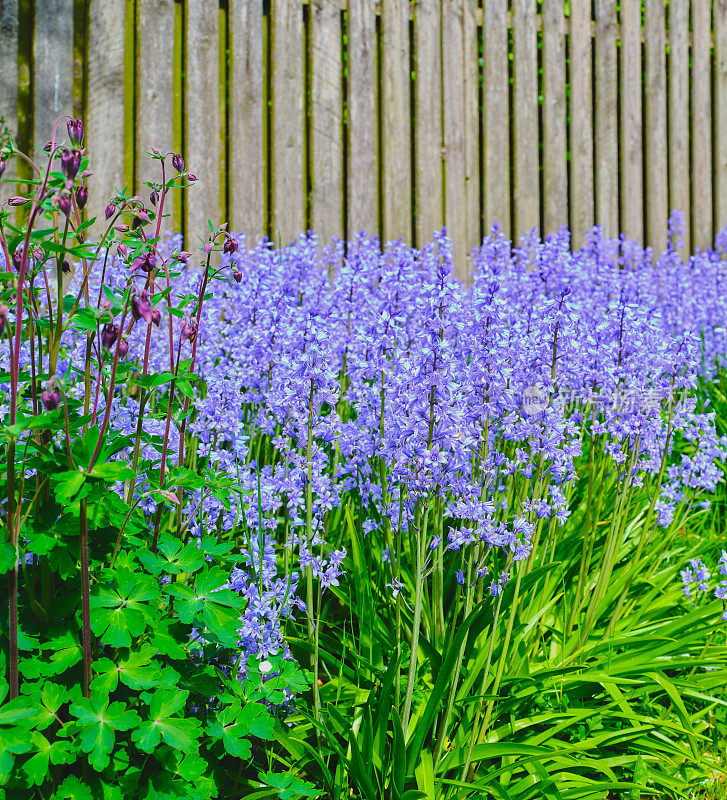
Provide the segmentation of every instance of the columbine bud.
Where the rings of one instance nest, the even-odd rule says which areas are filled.
[[[120,233],[127,233],[131,231],[131,229],[129,225],[125,224],[121,224],[116,226],[115,225],[115,230]]]
[[[43,147],[43,150],[48,153],[50,153],[52,145],[51,141],[47,141]]]
[[[0,336],[3,333],[6,322],[6,316],[8,311],[8,307],[4,304],[0,306]]]
[[[80,166],[81,158],[81,154],[80,150],[75,149],[73,150],[65,150],[61,155],[61,166],[62,170],[69,180],[74,180]]]
[[[129,348],[129,343],[125,340],[121,340],[117,346],[117,350],[119,358],[123,358],[127,355]]]
[[[18,196],[13,196],[8,199],[8,204],[11,206],[19,206],[24,205],[30,201],[26,198]]]
[[[69,120],[67,124],[68,135],[72,143],[80,146],[82,143],[84,135],[84,127],[81,119]]]
[[[1,178],[5,170],[6,166],[6,161],[2,158],[0,158],[0,176]]]
[[[150,252],[145,252],[136,258],[132,263],[131,268],[134,269],[140,269],[146,272],[149,272],[156,267],[156,256]]]
[[[184,171],[184,162],[182,156],[179,154],[173,154],[171,159],[173,167],[180,173]]]
[[[16,270],[20,270],[21,265],[22,261],[22,254],[20,250],[16,250],[13,254],[12,258],[13,264]]]
[[[182,341],[188,341],[193,342],[195,338],[197,333],[197,329],[196,322],[191,320],[184,322],[181,328],[181,335]]]
[[[62,265],[62,273],[65,274],[70,274],[71,272],[71,267],[70,263],[66,260],[65,259]]]
[[[112,346],[116,340],[118,335],[118,330],[116,325],[112,323],[107,323],[103,328],[101,334],[101,342],[104,349],[108,351]]]
[[[113,203],[110,203],[106,206],[105,211],[105,219],[108,220],[115,214],[115,207]]]
[[[182,251],[176,254],[177,260],[182,263],[187,263],[188,259],[192,257],[193,253],[186,251]]]
[[[143,318],[148,324],[152,319],[152,308],[148,293],[144,289],[140,292],[133,295],[131,303],[132,316],[137,320]]]
[[[85,207],[88,199],[88,190],[86,186],[80,186],[76,192],[76,203],[80,211]]]
[[[50,391],[44,389],[41,393],[41,401],[44,408],[48,411],[56,410],[60,406],[61,400],[61,396],[59,388],[51,386],[52,381],[48,383]]]
[[[150,201],[155,207],[158,205],[160,196],[159,197],[159,193],[155,187],[150,194]]]
[[[236,239],[231,236],[225,238],[223,246],[223,251],[229,254],[233,254],[237,252],[239,248],[239,245]]]
[[[196,175],[192,173],[187,174],[187,179],[189,183],[193,183],[197,181],[198,179]]]
[[[236,269],[237,270],[234,270],[232,274],[234,279],[238,284],[241,282],[242,278],[242,274],[240,270]]]
[[[62,196],[58,198],[58,207],[61,212],[68,217],[70,216],[72,206],[70,197],[66,195],[62,195]]]
[[[120,256],[125,259],[127,257],[128,251],[127,247],[123,244],[119,244],[117,250]]]
[[[132,220],[132,229],[136,229],[150,222],[150,218],[145,210],[137,210]]]
[[[155,308],[152,308],[151,315],[151,319],[154,324],[159,327],[161,320],[161,314],[159,310]]]

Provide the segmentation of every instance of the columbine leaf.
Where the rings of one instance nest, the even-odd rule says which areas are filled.
[[[260,780],[276,790],[281,800],[295,800],[302,797],[317,797],[321,794],[311,783],[304,781],[292,774],[279,774],[268,771],[259,775]]]
[[[151,576],[124,569],[117,569],[115,579],[115,585],[100,588],[98,592],[91,597],[91,626],[94,633],[101,638],[102,643],[118,647],[128,647],[131,643],[131,637],[140,636],[148,624],[153,625],[159,616],[158,609],[153,607],[148,602],[160,598],[159,586]]]
[[[139,559],[149,572],[157,576],[162,572],[169,574],[192,573],[197,572],[205,563],[204,553],[194,544],[189,544],[183,547],[179,539],[169,534],[163,534],[159,539],[157,553],[145,549],[139,553]]]
[[[38,752],[23,764],[22,768],[32,785],[42,785],[48,777],[49,762],[55,765],[71,762],[74,758],[71,748],[71,743],[63,740],[56,740],[51,744],[41,733],[33,732],[31,736],[31,743]]]
[[[99,772],[108,765],[115,741],[115,731],[125,731],[138,726],[139,718],[136,712],[128,709],[124,703],[118,701],[109,703],[109,696],[93,696],[89,699],[83,697],[70,706],[70,714],[78,718],[80,732],[80,745],[84,752],[88,753],[91,765]]]
[[[171,747],[186,753],[195,752],[198,747],[197,739],[200,734],[200,723],[195,719],[187,719],[175,715],[183,709],[189,692],[172,689],[156,690],[153,696],[149,710],[149,720],[142,722],[132,735],[140,750],[151,753],[162,740]]]

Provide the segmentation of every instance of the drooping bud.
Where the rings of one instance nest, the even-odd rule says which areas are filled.
[[[117,351],[120,358],[124,358],[127,354],[129,350],[129,343],[125,340],[120,340],[117,346]]]
[[[101,334],[101,342],[104,349],[108,352],[116,340],[118,335],[118,330],[116,325],[112,323],[107,323],[103,328]]]
[[[72,150],[64,150],[61,156],[61,166],[62,170],[68,179],[72,180],[75,178],[81,163],[81,154],[80,150],[74,149]]]
[[[184,171],[184,162],[181,154],[173,154],[171,159],[173,167],[180,173]]]
[[[21,266],[22,260],[22,255],[21,250],[16,250],[13,254],[12,258],[14,267],[19,271]]]
[[[115,230],[120,233],[127,233],[131,231],[131,229],[129,225],[125,224],[121,224],[116,226],[115,225]]]
[[[128,253],[128,250],[126,246],[122,243],[123,244],[119,244],[117,249],[119,254],[122,258],[126,258]]]
[[[65,274],[70,274],[71,272],[71,267],[70,263],[66,260],[65,259],[62,265],[62,273]]]
[[[183,322],[181,329],[181,335],[182,341],[188,341],[193,342],[196,337],[197,333],[197,329],[196,322],[192,320]]]
[[[43,150],[48,153],[50,153],[52,145],[51,141],[47,141],[43,147]]]
[[[131,269],[140,269],[148,273],[156,267],[156,257],[154,253],[150,252],[144,252],[132,262]]]
[[[48,385],[48,389],[41,391],[41,401],[44,408],[48,411],[56,410],[60,406],[61,400],[60,388],[53,386],[53,380],[51,380]]]
[[[159,327],[161,320],[161,315],[160,311],[156,308],[152,308],[151,317],[152,322],[158,327]]]
[[[159,197],[159,193],[155,187],[150,194],[150,201],[155,207],[158,205],[160,196]]]
[[[66,195],[63,195],[58,198],[58,208],[65,216],[69,217],[72,209],[72,205],[70,197]]]
[[[80,211],[85,207],[88,199],[88,190],[86,186],[80,186],[76,191],[76,203]]]
[[[1,178],[5,170],[6,166],[6,161],[2,158],[0,156],[0,176]]]
[[[18,196],[13,196],[8,199],[8,204],[15,207],[24,205],[30,201],[26,198]]]
[[[106,206],[105,211],[105,219],[108,220],[114,215],[115,211],[115,207],[113,203],[110,203]]]
[[[182,251],[176,254],[175,254],[178,261],[185,264],[187,263],[189,258],[193,257],[193,253],[186,251]]]
[[[132,229],[136,230],[138,228],[149,223],[150,219],[146,211],[144,210],[137,210],[132,220]]]
[[[149,296],[147,290],[142,290],[142,291],[134,294],[131,303],[132,316],[137,320],[143,318],[148,324],[152,319],[152,308]]]
[[[84,126],[81,119],[69,120],[67,123],[67,128],[69,137],[74,145],[80,146],[82,143],[84,135]]]
[[[235,269],[232,274],[234,279],[238,284],[241,282],[242,278],[242,274],[240,270],[239,269]]]
[[[236,253],[238,251],[239,247],[238,241],[232,236],[225,237],[225,240],[223,246],[223,250],[225,253],[232,254]]]
[[[8,311],[8,307],[4,304],[0,306],[0,336],[4,331],[6,320],[6,316]]]
[[[192,173],[188,173],[187,178],[187,179],[189,183],[193,183],[198,181],[198,179],[196,175]]]

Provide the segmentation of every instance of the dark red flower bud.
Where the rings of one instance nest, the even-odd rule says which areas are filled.
[[[72,206],[70,197],[66,195],[63,195],[58,198],[58,208],[65,216],[69,217],[71,212]]]
[[[68,135],[72,143],[80,146],[82,143],[84,135],[84,127],[81,119],[69,120],[67,124]]]
[[[81,154],[80,150],[75,149],[73,150],[64,150],[61,156],[61,166],[62,170],[68,179],[72,180],[75,178],[81,163]]]
[[[150,271],[156,267],[156,256],[150,252],[144,252],[132,262],[131,269],[140,269],[146,272]]]
[[[112,346],[116,340],[118,335],[118,329],[116,325],[112,323],[107,323],[103,328],[101,334],[101,342],[104,349],[108,351]]]
[[[115,214],[115,207],[113,203],[110,203],[106,206],[105,211],[105,219],[108,220]]]
[[[152,308],[149,296],[147,290],[143,290],[140,292],[133,295],[131,303],[132,316],[137,320],[143,318],[148,324],[152,319]]]
[[[0,336],[3,333],[6,322],[6,316],[8,311],[8,307],[4,304],[0,306]]]
[[[88,190],[86,186],[80,186],[76,191],[76,203],[80,211],[85,207],[88,199]]]
[[[132,220],[132,227],[134,230],[140,227],[149,223],[150,219],[146,211],[142,210],[137,210]]]
[[[131,231],[131,229],[129,225],[125,224],[120,224],[116,226],[115,225],[115,230],[120,233],[127,233]]]
[[[1,177],[5,170],[6,166],[6,162],[4,159],[0,158],[0,177]]]
[[[186,264],[189,258],[193,257],[193,253],[186,251],[182,251],[176,254],[177,260],[181,262]]]
[[[120,256],[125,259],[127,257],[128,251],[127,247],[123,244],[119,244],[117,249]]]
[[[51,141],[47,141],[43,147],[43,150],[48,153],[50,153],[52,145]]]
[[[155,308],[152,308],[151,315],[151,319],[154,324],[159,327],[161,320],[161,314],[159,310]]]
[[[30,201],[26,198],[18,196],[13,196],[8,199],[9,206],[20,206],[25,204]]]
[[[19,271],[21,266],[22,260],[22,254],[20,250],[16,250],[13,254],[12,258],[14,267]]]
[[[44,408],[48,411],[56,410],[61,405],[61,395],[60,391],[57,387],[51,388],[49,383],[50,391],[44,389],[41,393],[41,401]]]
[[[173,154],[171,159],[173,167],[180,173],[184,171],[184,162],[182,156],[179,154]]]
[[[198,179],[196,175],[192,173],[188,173],[187,178],[188,182],[191,183],[197,182]]]
[[[192,320],[183,322],[181,329],[181,335],[182,341],[188,341],[193,342],[196,337],[197,329],[196,322]]]
[[[158,205],[160,196],[159,197],[159,193],[155,187],[150,194],[150,201],[155,207]]]
[[[66,260],[65,259],[62,265],[62,273],[65,274],[70,274],[71,272],[71,267],[70,263]]]
[[[117,350],[119,358],[123,358],[127,355],[129,348],[129,343],[125,340],[121,340],[117,346]]]
[[[234,280],[239,284],[240,283],[242,279],[242,275],[241,271],[236,269],[232,272]]]
[[[239,248],[239,244],[235,238],[231,236],[225,238],[223,246],[223,251],[229,254],[233,254],[237,252]]]

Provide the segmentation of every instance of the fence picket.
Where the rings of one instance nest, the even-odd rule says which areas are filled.
[[[643,240],[643,187],[641,75],[641,0],[621,0],[621,85],[620,89],[621,111],[621,231],[631,238]]]
[[[3,43],[0,53],[0,114],[4,119],[13,136],[17,135],[18,66],[17,62],[18,40],[18,0],[0,0],[0,39]],[[7,162],[5,177],[10,178],[16,176],[17,172],[13,158]]]
[[[645,13],[645,43],[646,65],[645,123],[646,193],[646,241],[658,253],[664,248],[666,240],[668,209],[667,140],[666,55],[665,8],[663,0],[646,0]]]
[[[711,109],[711,29],[710,0],[692,0],[692,29],[693,33],[691,106],[692,132],[692,192],[693,204],[692,209],[693,219],[692,242],[694,247],[707,248],[712,243],[712,161],[711,144],[712,138]]]
[[[595,59],[596,81],[595,112],[595,137],[596,221],[607,236],[616,236],[619,230],[618,205],[619,201],[618,186],[618,143],[617,139],[618,103],[616,30],[616,0],[597,0],[596,45]]]
[[[93,173],[88,180],[92,208],[99,213],[113,196],[116,188],[121,189],[124,184],[124,71],[125,67],[124,50],[124,38],[118,35],[125,27],[125,4],[111,0],[91,0],[89,8],[89,58],[87,70],[88,80],[88,104],[86,116],[86,142]]]
[[[409,52],[409,0],[382,0],[383,58],[382,86],[383,90],[382,130],[383,146],[383,235],[385,239],[411,239],[411,171],[410,130],[410,75]]]
[[[343,232],[343,121],[341,31],[341,13],[338,4],[325,0],[314,0],[311,4],[312,158],[313,175],[311,205],[311,226],[319,235],[321,243],[328,243],[333,236],[341,237]]]
[[[688,50],[689,18],[689,0],[670,0],[669,9],[669,25],[670,39],[668,73],[668,153],[669,175],[669,203],[670,211],[676,209],[684,212],[686,220],[686,229],[683,236],[684,252],[688,251],[690,244],[689,219],[690,215],[689,156],[689,54]]]
[[[264,123],[263,96],[263,17],[262,0],[232,0],[229,7],[230,77],[230,105],[228,110],[230,124],[229,213],[232,230],[246,232],[249,243],[256,243],[264,234],[265,194],[265,174],[263,144]]]
[[[572,234],[572,245],[578,249],[585,244],[586,234],[594,222],[593,162],[592,117],[592,75],[591,8],[590,3],[571,3],[570,32],[570,71],[571,93],[570,111],[571,129],[570,133],[571,165],[570,219]]]
[[[536,0],[514,0],[513,10],[514,70],[515,74],[514,89],[514,138],[515,196],[515,234],[518,238],[534,227],[540,227],[538,133],[537,37],[535,20]]]
[[[556,231],[559,225],[568,223],[568,176],[566,166],[566,136],[565,45],[563,7],[561,0],[543,0],[543,159],[544,233]]]
[[[715,231],[727,224],[727,0],[714,0],[715,65],[714,88],[715,99],[714,146],[714,165],[713,184],[716,195],[715,212]]]
[[[464,109],[465,131],[465,216],[466,220],[465,251],[465,261],[456,267],[464,278],[469,272],[471,265],[467,260],[473,249],[481,244],[480,180],[479,137],[479,56],[477,22],[477,0],[464,0],[463,17],[463,41],[462,50],[464,62]]]

